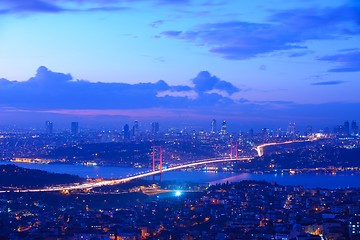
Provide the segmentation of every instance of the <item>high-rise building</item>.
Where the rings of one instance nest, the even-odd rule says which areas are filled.
[[[138,120],[135,120],[134,123],[134,127],[135,131],[138,131],[139,129],[139,124]]]
[[[134,137],[139,136],[139,123],[136,119],[134,122],[134,124],[132,128],[132,136]]]
[[[45,124],[46,133],[48,134],[52,134],[53,132],[53,122],[49,121],[46,121]]]
[[[154,135],[155,134],[159,132],[159,123],[157,122],[152,122],[151,125],[151,131]]]
[[[312,134],[312,126],[308,125],[306,128],[306,135],[309,136]]]
[[[71,134],[75,135],[79,133],[79,123],[77,122],[72,122],[71,125]]]
[[[349,223],[348,225],[349,229],[349,233],[350,239],[360,239],[360,216],[354,216],[349,219]]]
[[[294,136],[296,132],[296,126],[295,122],[289,122],[287,131],[287,135],[292,136]]]
[[[358,135],[359,131],[359,129],[357,125],[356,121],[352,121],[351,126],[351,135],[354,136]]]
[[[268,128],[263,128],[262,131],[262,136],[264,139],[268,139],[270,136],[270,129]]]
[[[343,135],[344,131],[344,126],[342,125],[338,125],[334,127],[334,134],[339,136],[342,135]]]
[[[130,129],[128,124],[125,124],[123,128],[123,132],[124,140],[126,141],[130,140]]]
[[[222,122],[221,129],[220,133],[222,134],[222,135],[227,133],[227,124],[225,120]]]
[[[345,121],[344,123],[343,134],[345,136],[349,136],[350,134],[350,126],[349,121]]]
[[[250,139],[251,138],[254,137],[254,130],[252,129],[250,129],[248,134],[249,134]]]
[[[330,134],[330,130],[329,127],[325,127],[323,131],[323,133],[327,135]]]
[[[211,123],[211,133],[216,133],[217,129],[216,128],[216,121],[214,118]]]

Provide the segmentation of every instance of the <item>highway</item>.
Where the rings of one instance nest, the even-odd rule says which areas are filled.
[[[258,146],[254,148],[256,150],[259,157],[263,156],[264,152],[264,147],[277,145],[281,145],[294,143],[303,142],[307,142],[311,140],[290,140],[292,141],[280,142],[266,143],[259,145]],[[315,139],[313,140],[318,140],[316,139]]]

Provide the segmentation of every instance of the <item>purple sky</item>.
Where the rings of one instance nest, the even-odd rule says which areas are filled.
[[[152,121],[209,128],[211,119],[227,120],[234,130],[247,130],[251,127],[285,127],[289,121],[295,121],[299,126],[312,125],[319,127],[332,127],[347,120],[360,120],[360,1],[297,0],[291,1],[272,0],[234,1],[206,0],[199,1],[191,0],[88,0],[0,0],[0,126],[43,124],[46,119],[62,125],[75,120],[85,125],[107,124],[120,125],[138,120],[146,124]]]

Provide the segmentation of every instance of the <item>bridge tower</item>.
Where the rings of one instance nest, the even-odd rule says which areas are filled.
[[[234,158],[238,160],[239,159],[238,152],[238,142],[236,141],[235,143],[231,142],[230,143],[230,153],[229,155],[231,159]],[[234,155],[235,153],[235,157]]]
[[[160,177],[160,181],[161,183],[162,175],[162,170],[163,170],[162,166],[162,162],[163,158],[162,153],[163,153],[162,146],[152,146],[152,171],[156,171],[156,166],[158,162],[159,164]],[[155,177],[153,174],[153,181]]]

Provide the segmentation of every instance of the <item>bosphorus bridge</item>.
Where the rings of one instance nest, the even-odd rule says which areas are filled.
[[[97,181],[67,185],[38,188],[24,189],[4,190],[0,190],[0,193],[13,192],[43,192],[68,191],[74,190],[89,189],[106,186],[110,186],[119,184],[142,178],[152,176],[166,172],[183,169],[196,166],[208,164],[225,162],[236,161],[249,161],[253,160],[256,156],[250,157],[240,157],[236,154],[234,158],[231,153],[229,157],[215,158],[203,159],[186,163],[174,165],[164,169],[162,167],[162,155],[159,159],[161,160],[160,165],[160,169],[156,170],[154,167],[149,171],[137,173],[120,178],[116,179],[106,179]],[[263,147],[269,146],[294,143],[300,141],[286,141],[288,142],[270,143],[264,143],[253,148],[258,152],[258,156],[263,156]],[[154,166],[154,162],[159,160],[157,159],[153,151],[153,166]]]

